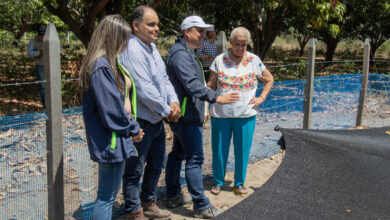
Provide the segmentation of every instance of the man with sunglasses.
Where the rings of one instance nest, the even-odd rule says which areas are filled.
[[[238,93],[230,93],[223,96],[218,96],[215,91],[207,88],[205,84],[204,73],[201,63],[195,55],[194,50],[201,47],[203,39],[205,38],[207,30],[213,30],[213,25],[206,24],[200,16],[190,16],[185,18],[180,27],[182,32],[175,43],[170,49],[166,58],[167,70],[170,80],[175,90],[181,105],[181,118],[176,122],[170,123],[174,136],[172,151],[169,153],[166,166],[166,180],[167,196],[166,205],[169,209],[185,204],[185,199],[181,193],[180,174],[182,161],[186,159],[185,170],[185,175],[188,189],[194,203],[193,216],[199,218],[212,218],[223,212],[211,205],[209,200],[204,194],[202,174],[202,166],[204,158],[203,153],[203,126],[206,116],[206,108],[205,101],[212,103],[216,102],[220,104],[228,104],[236,102],[239,98]]]

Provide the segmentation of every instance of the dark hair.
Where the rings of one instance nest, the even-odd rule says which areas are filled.
[[[38,24],[37,29],[37,33],[40,35],[44,35],[46,30],[46,25],[41,23],[42,24]]]
[[[143,19],[144,14],[146,9],[150,9],[154,11],[156,11],[153,8],[148,5],[140,5],[133,9],[132,13],[129,19],[129,24],[130,24],[132,29],[134,30],[133,23],[133,21],[138,21],[136,22],[141,23]]]

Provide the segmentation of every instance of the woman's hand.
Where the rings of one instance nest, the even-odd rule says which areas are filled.
[[[206,110],[205,121],[206,122],[210,119],[210,115],[208,107]],[[208,103],[207,104],[208,106]]]
[[[240,97],[238,93],[236,92],[234,93],[232,93],[226,94],[222,96],[218,96],[216,100],[217,103],[222,104],[229,104],[234,103],[240,99]]]
[[[142,128],[140,128],[140,130],[137,136],[131,137],[132,141],[135,142],[139,142],[143,139],[144,133]]]
[[[258,98],[254,97],[253,97],[250,102],[249,104],[253,104],[253,108],[257,108],[259,105],[265,101],[265,98],[261,96],[257,97]]]

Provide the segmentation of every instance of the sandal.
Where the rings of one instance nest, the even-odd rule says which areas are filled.
[[[233,191],[235,195],[243,195],[248,193],[248,190],[243,186],[245,185],[241,185],[237,186],[234,186],[232,190]]]
[[[218,195],[221,191],[221,185],[216,184],[216,185],[213,186],[211,190],[211,193],[215,194],[213,195]]]

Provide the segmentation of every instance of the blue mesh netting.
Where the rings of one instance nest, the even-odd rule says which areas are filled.
[[[2,117],[0,119],[0,219],[47,219],[47,189],[46,166],[46,117],[44,113]],[[85,137],[84,124],[82,119],[81,108],[73,108],[63,110],[63,143],[64,151],[65,211],[66,219],[90,219],[97,188],[97,165],[90,160]],[[251,161],[269,157],[280,150],[276,143],[280,135],[272,129],[277,125],[287,128],[302,127],[303,115],[303,97],[305,80],[292,80],[288,81],[276,82],[266,102],[259,107],[253,145],[250,157]],[[359,97],[361,74],[316,77],[314,84],[313,115],[312,128],[344,128],[354,126]],[[390,77],[386,75],[374,75],[369,75],[369,88],[368,95],[382,100],[390,106]],[[233,152],[227,169],[233,169]],[[259,93],[263,85],[259,84]],[[118,215],[119,211],[113,214]]]
[[[46,205],[47,196],[46,159],[46,140],[45,121],[46,119],[44,114],[29,114],[16,116],[0,118],[0,212],[0,219],[40,219],[47,214]]]

